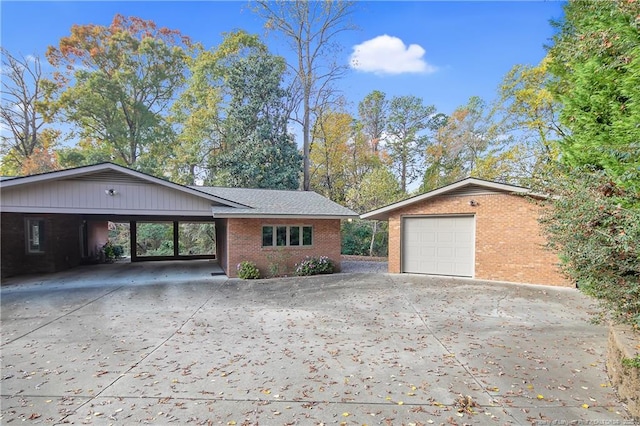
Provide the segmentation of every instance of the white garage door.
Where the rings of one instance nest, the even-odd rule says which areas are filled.
[[[473,277],[474,269],[474,216],[457,216],[455,217],[429,217],[405,218],[403,225],[403,251],[402,255],[403,263],[403,272],[442,275]]]

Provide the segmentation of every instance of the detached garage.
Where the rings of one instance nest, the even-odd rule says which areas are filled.
[[[364,219],[389,221],[389,273],[411,273],[472,278],[500,281],[567,286],[572,286],[558,270],[558,256],[545,248],[545,240],[538,221],[540,209],[530,198],[540,198],[525,188],[472,178],[468,178],[455,183],[367,213],[360,217]]]

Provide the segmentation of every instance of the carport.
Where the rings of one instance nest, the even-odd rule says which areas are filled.
[[[278,269],[290,271],[304,258],[326,256],[333,260],[336,270],[340,270],[340,219],[357,217],[356,213],[312,191],[186,186],[110,163],[94,165],[42,174],[2,180],[0,201],[2,238],[1,269],[3,277],[32,273],[54,272],[76,266],[87,260],[95,259],[109,237],[108,222],[124,222],[129,224],[132,262],[144,260],[176,260],[214,258],[229,277],[236,276],[236,265],[243,261],[252,261],[263,271],[269,271],[276,261]],[[208,234],[211,238],[211,250],[192,252],[183,249],[181,232],[188,224],[209,225]],[[153,240],[166,243],[161,250],[139,251],[142,227],[155,225],[163,226],[162,237]]]
[[[204,254],[190,254],[180,252],[180,231],[182,223],[212,224],[216,230],[225,229],[224,219],[213,219],[212,207],[221,206],[234,208],[246,206],[200,191],[109,163],[2,181],[2,277],[25,273],[52,272],[69,268],[95,259],[108,239],[108,222],[129,223],[130,229],[131,261],[156,260],[213,259],[226,256],[219,251],[225,245],[212,243],[211,252]],[[137,249],[139,224],[165,224],[171,228],[171,237],[167,247],[173,246],[173,253],[153,256],[140,256]]]

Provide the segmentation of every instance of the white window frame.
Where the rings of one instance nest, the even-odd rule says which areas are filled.
[[[32,218],[25,218],[25,242],[26,252],[29,254],[40,254],[45,252],[44,246],[45,240],[44,227],[44,219],[34,217]]]

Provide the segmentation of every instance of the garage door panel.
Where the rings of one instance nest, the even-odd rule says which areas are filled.
[[[474,216],[458,216],[456,217],[427,217],[405,218],[403,224],[403,272],[473,277],[474,264]]]

